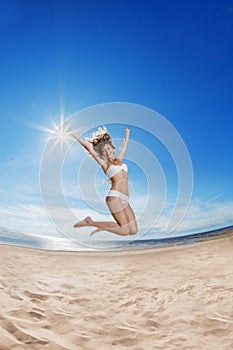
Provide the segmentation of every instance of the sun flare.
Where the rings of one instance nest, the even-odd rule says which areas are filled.
[[[70,141],[72,138],[72,133],[75,131],[71,130],[71,125],[69,124],[65,125],[63,118],[60,118],[60,124],[56,124],[53,120],[52,123],[53,127],[51,128],[35,123],[31,123],[31,126],[36,129],[44,132],[48,134],[48,137],[46,138],[46,142],[51,141],[53,142],[52,149],[59,145],[62,150],[64,146],[68,146],[70,145]]]
[[[64,125],[62,122],[60,125],[56,125],[53,121],[54,127],[54,129],[48,129],[48,131],[51,135],[52,134],[49,138],[50,140],[54,140],[55,142],[54,146],[55,146],[60,143],[61,147],[65,144],[69,144],[70,137],[72,132],[70,129],[70,125],[64,126]]]

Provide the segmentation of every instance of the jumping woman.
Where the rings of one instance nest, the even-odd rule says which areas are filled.
[[[129,136],[130,132],[128,128],[125,128],[125,138],[118,154],[115,156],[114,152],[115,148],[109,135],[107,129],[105,127],[97,129],[99,130],[93,133],[91,138],[87,138],[84,140],[72,133],[72,135],[88,152],[92,157],[102,168],[104,172],[108,177],[111,183],[111,187],[108,192],[106,198],[106,203],[115,221],[116,222],[106,222],[94,221],[91,217],[87,217],[83,220],[75,224],[74,227],[79,228],[77,227],[90,226],[95,227],[91,234],[91,235],[104,230],[121,236],[132,235],[136,234],[138,230],[136,219],[133,211],[129,203],[128,183],[127,170],[127,165],[122,162],[123,157],[127,148]]]

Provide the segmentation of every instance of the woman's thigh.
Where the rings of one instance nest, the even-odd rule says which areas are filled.
[[[122,226],[127,225],[129,222],[129,220],[125,209],[128,205],[122,203],[121,198],[111,196],[106,198],[106,202],[111,213],[114,218],[119,225]]]
[[[124,210],[125,210],[126,215],[128,219],[129,224],[133,232],[133,233],[137,233],[138,229],[138,228],[135,215],[129,203],[125,208]]]
[[[131,204],[126,203],[128,204],[124,207],[124,209],[129,220],[130,221],[136,220],[135,215],[130,205]]]

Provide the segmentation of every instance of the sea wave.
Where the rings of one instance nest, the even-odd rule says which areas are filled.
[[[233,226],[226,227],[209,231],[200,233],[189,234],[180,236],[175,236],[167,238],[153,239],[116,240],[106,241],[94,241],[90,242],[86,241],[75,241],[67,238],[48,236],[43,236],[15,231],[4,227],[0,227],[0,244],[4,244],[18,246],[35,248],[39,249],[59,251],[102,251],[117,250],[140,249],[146,249],[171,245],[190,244],[203,240],[226,234],[232,232]]]

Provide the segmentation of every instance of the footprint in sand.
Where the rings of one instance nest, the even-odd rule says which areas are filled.
[[[135,338],[125,337],[123,337],[119,339],[112,342],[112,345],[117,345],[128,346],[126,347],[136,345],[138,342],[139,341]]]
[[[35,319],[41,320],[47,317],[43,314],[39,312],[34,311],[30,311],[29,314],[29,315]]]
[[[25,293],[24,294],[32,300],[34,299],[35,300],[42,300],[44,301],[48,299],[50,297],[46,294],[40,294],[31,292],[27,290],[23,292]]]
[[[1,321],[0,319],[1,327],[2,328],[6,330],[9,334],[14,336],[16,339],[24,344],[29,344],[34,343],[39,341],[41,345],[47,345],[48,343],[48,341],[38,340],[37,338],[30,335],[25,332],[18,327],[16,323],[7,319],[7,318],[2,319]]]

